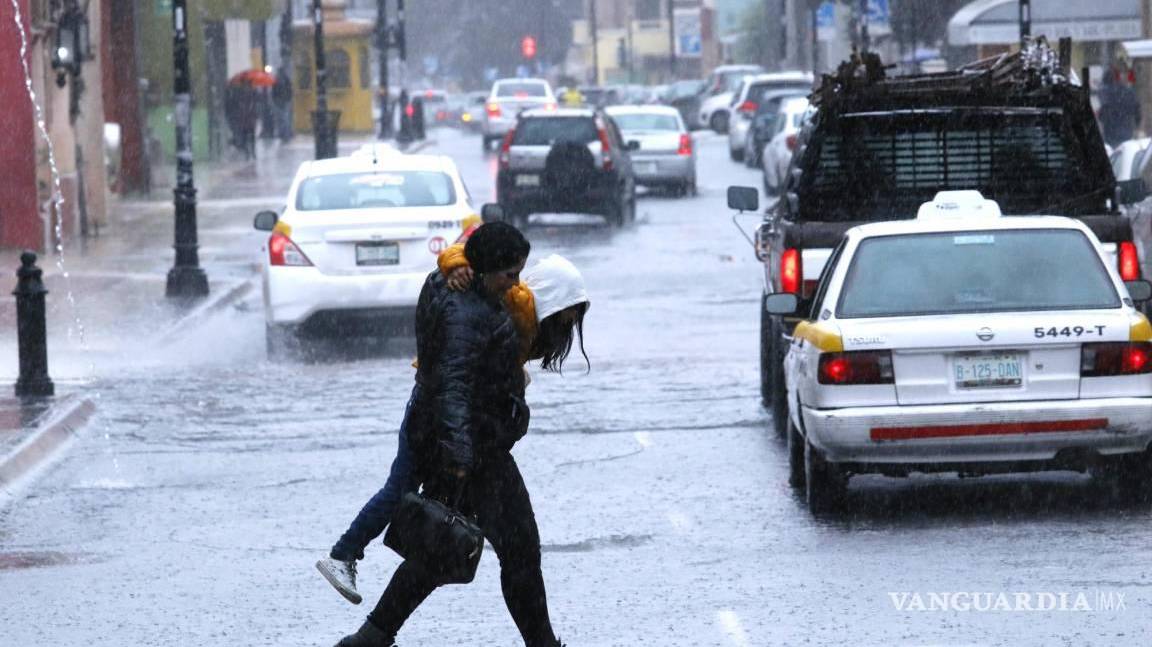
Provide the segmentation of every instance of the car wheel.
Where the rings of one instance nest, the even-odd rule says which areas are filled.
[[[730,158],[732,161],[739,162],[743,161],[745,158],[745,152],[742,150],[733,149],[730,145],[729,150]]]
[[[626,203],[621,199],[615,201],[609,202],[604,210],[606,220],[609,224],[618,228],[622,228],[626,223],[625,218]]]
[[[805,441],[793,423],[789,419],[787,426],[788,476],[789,485],[795,488],[805,487],[805,474],[806,470],[805,459]]]
[[[1152,455],[1147,451],[1100,459],[1099,463],[1093,466],[1092,474],[1099,484],[1108,489],[1113,498],[1144,501],[1149,495],[1149,485],[1152,478]]]
[[[764,402],[771,414],[774,426],[778,434],[783,433],[787,420],[787,395],[783,364],[784,353],[781,348],[782,340],[781,330],[782,322],[769,317],[769,331],[767,364],[765,368],[768,374],[766,381],[770,387],[768,395]]]
[[[848,477],[836,464],[827,462],[818,449],[807,439],[804,443],[804,483],[806,500],[811,513],[818,514],[839,511],[845,505]]]
[[[709,124],[712,130],[722,134],[727,133],[728,129],[728,115],[722,111],[717,111],[710,117]]]

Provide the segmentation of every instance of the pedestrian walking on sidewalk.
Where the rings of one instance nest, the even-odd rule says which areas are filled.
[[[394,488],[384,487],[365,508],[332,552],[332,558],[318,562],[321,572],[351,600],[359,601],[354,582],[354,558],[362,556],[363,547],[383,530],[400,491],[413,489],[416,482],[423,484],[425,495],[443,499],[456,492],[462,478],[467,486],[461,507],[474,515],[500,558],[506,601],[527,645],[558,645],[550,624],[540,564],[539,536],[527,491],[509,450],[526,430],[527,414],[522,398],[525,375],[521,367],[523,351],[500,299],[511,289],[518,289],[518,275],[529,247],[518,231],[502,222],[481,226],[463,249],[475,278],[464,292],[451,291],[448,279],[439,271],[430,276],[422,293],[417,316],[418,367],[417,382],[401,432],[400,448],[389,482],[400,481]],[[401,565],[371,616],[358,632],[340,641],[343,646],[389,645],[410,613],[441,583],[420,564],[409,560]],[[566,313],[549,321],[578,326],[588,300],[581,296],[575,309],[564,307],[548,315]],[[559,340],[561,325],[540,323],[536,339]],[[564,352],[547,354],[550,365],[558,369],[573,340],[569,333]],[[562,259],[549,264],[576,276],[575,268]],[[457,277],[468,272],[459,266]],[[407,454],[409,466],[400,465]]]

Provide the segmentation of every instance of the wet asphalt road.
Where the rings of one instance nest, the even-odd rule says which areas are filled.
[[[550,217],[530,228],[534,256],[561,252],[584,270],[593,304],[585,325],[592,372],[573,360],[564,376],[536,373],[529,392],[534,427],[515,452],[532,494],[544,546],[544,567],[554,624],[568,645],[1145,645],[1152,642],[1152,508],[1119,502],[1078,474],[1057,474],[960,480],[955,477],[853,480],[851,515],[815,521],[785,482],[785,447],[759,404],[757,386],[758,267],[723,203],[728,183],[760,184],[758,174],[728,161],[724,139],[707,134],[700,139],[700,196],[691,200],[652,196],[640,199],[637,224],[619,232],[582,217]],[[323,582],[312,566],[385,478],[412,378],[410,344],[322,346],[319,362],[266,362],[260,304],[255,295],[166,347],[109,353],[87,380],[101,412],[68,454],[20,500],[0,511],[0,644],[124,646],[330,645],[360,623],[399,560],[377,543],[360,567],[364,606],[350,607]],[[442,588],[419,610],[400,637],[400,645],[516,645],[518,638],[500,597],[497,560],[488,554],[473,585]],[[913,611],[896,609],[890,593],[1095,593],[1122,594],[1124,609],[1086,611]],[[475,137],[443,132],[437,149],[456,158],[478,203],[491,198],[494,155],[482,157]],[[240,236],[235,245],[255,245],[259,238]]]

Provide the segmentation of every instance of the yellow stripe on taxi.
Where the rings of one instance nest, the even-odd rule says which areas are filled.
[[[829,324],[821,323],[814,323],[807,321],[802,321],[796,327],[793,334],[794,337],[804,339],[824,352],[844,352],[843,340],[838,330]]]
[[[1130,341],[1135,342],[1152,342],[1152,325],[1144,314],[1138,314],[1136,319],[1132,324],[1130,330]]]

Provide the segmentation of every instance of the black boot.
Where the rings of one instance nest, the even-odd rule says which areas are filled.
[[[356,633],[344,637],[335,647],[395,647],[394,641],[394,636],[387,635],[370,621],[366,620]]]

